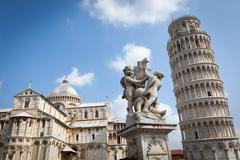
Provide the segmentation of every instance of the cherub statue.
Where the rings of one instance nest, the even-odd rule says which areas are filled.
[[[153,74],[150,73],[150,69],[148,68],[148,64],[149,62],[147,58],[145,58],[141,61],[137,61],[137,66],[134,67],[134,72],[132,67],[128,66],[126,66],[123,70],[124,74],[126,74],[122,78],[120,82],[124,90],[122,98],[127,100],[128,102],[128,108],[127,106],[128,113],[137,112],[147,113],[149,112],[154,114],[160,118],[166,114],[166,111],[160,111],[158,110],[159,104],[157,93],[159,90],[161,86],[161,81],[164,76],[161,72],[156,72]]]
[[[161,112],[157,110],[157,109],[159,105],[157,94],[157,93],[161,86],[161,79],[165,76],[160,72],[156,72],[152,75],[148,73],[147,72],[148,79],[144,94],[144,95],[146,98],[145,102],[143,106],[142,112],[149,112],[149,111],[155,114],[160,114],[160,116],[161,118],[164,114],[165,116],[166,111],[161,111]]]
[[[123,70],[123,71],[125,75],[124,78],[123,76],[120,82],[122,86],[124,89],[124,91],[122,96],[123,100],[125,98],[128,102],[128,109],[127,107],[128,112],[133,112],[133,108],[134,94],[136,87],[136,85],[140,85],[139,84],[144,82],[144,80],[138,80],[134,79],[133,68],[132,70],[131,66],[126,66]]]

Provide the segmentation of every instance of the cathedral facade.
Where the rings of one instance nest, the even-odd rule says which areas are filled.
[[[168,29],[170,40],[167,46],[171,69],[172,71],[172,78],[174,86],[174,91],[177,103],[177,109],[179,117],[183,148],[187,160],[239,160],[239,144],[233,124],[233,119],[230,114],[228,107],[228,101],[224,93],[223,83],[220,78],[218,66],[215,61],[215,54],[211,46],[211,40],[209,35],[201,29],[198,17],[186,16],[175,20],[171,23]]]
[[[112,117],[109,112],[109,107],[107,102],[87,103],[83,103],[81,98],[65,78],[61,84],[54,89],[50,95],[46,97],[30,88],[28,88],[15,96],[13,102],[13,107],[10,109],[4,109],[0,110],[0,159],[3,160],[97,160],[112,160],[124,158],[127,154],[126,140],[118,135],[117,132],[118,131],[125,127],[125,123]]]

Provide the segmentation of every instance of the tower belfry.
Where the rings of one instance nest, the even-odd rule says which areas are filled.
[[[228,101],[224,93],[223,83],[219,76],[218,66],[215,62],[215,54],[211,47],[211,43],[210,36],[200,28],[200,22],[198,18],[191,16],[185,16],[175,20],[171,23],[168,29],[170,40],[168,43],[167,48],[170,61],[169,61],[172,73],[172,79],[174,86],[174,92],[176,99],[181,131],[183,148],[185,152],[186,160],[239,160],[239,154],[238,141],[233,124],[233,119],[230,114],[228,107]]]

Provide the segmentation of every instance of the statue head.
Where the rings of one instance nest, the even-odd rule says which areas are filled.
[[[124,67],[123,71],[126,76],[132,76],[133,74],[133,70],[131,66],[125,66],[125,69]]]
[[[146,57],[142,60],[137,62],[137,67],[141,68],[148,69],[148,65],[149,61]]]
[[[145,58],[143,59],[142,60],[137,62],[137,66],[135,66],[134,74],[136,79],[139,80],[145,78],[147,74],[150,70],[149,65],[148,67],[149,61],[147,58]]]
[[[154,72],[155,77],[156,76],[161,80],[164,76],[164,74],[159,71],[155,71],[157,72]]]

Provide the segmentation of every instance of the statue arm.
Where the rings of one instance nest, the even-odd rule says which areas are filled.
[[[125,80],[128,82],[135,83],[133,84],[137,83],[141,83],[145,81],[146,81],[147,78],[141,79],[143,80],[138,80],[128,77],[127,76]]]
[[[155,80],[150,83],[148,83],[145,89],[144,95],[145,94],[146,95],[150,93],[149,90],[155,83]]]
[[[159,84],[159,86],[157,88],[158,92],[161,87],[161,84]]]
[[[126,87],[124,80],[125,77],[123,77],[120,82],[120,83],[123,88],[127,88]]]

